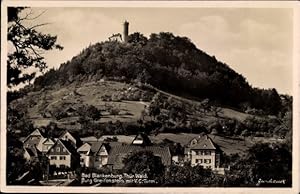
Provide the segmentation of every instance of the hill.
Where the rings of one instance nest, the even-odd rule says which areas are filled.
[[[135,80],[149,84],[161,90],[169,92],[175,95],[182,96],[187,98],[199,100],[207,98],[218,104],[224,105],[236,108],[240,110],[244,110],[253,108],[262,110],[266,114],[278,114],[282,106],[280,97],[275,89],[259,89],[251,87],[243,76],[235,72],[227,65],[217,60],[214,56],[210,56],[196,47],[188,38],[176,36],[171,33],[162,32],[158,34],[151,34],[149,39],[138,33],[130,34],[128,43],[125,44],[117,41],[108,41],[95,44],[90,46],[69,61],[61,65],[57,71],[53,69],[35,80],[34,87],[37,90],[47,87],[61,86],[73,83],[85,82],[99,80],[106,77],[114,78],[128,82]]]
[[[68,129],[79,132],[81,136],[97,135],[135,134],[139,131],[155,134],[162,133],[208,133],[226,136],[285,136],[291,129],[291,98],[287,96],[280,96],[275,89],[259,89],[251,87],[243,76],[237,73],[215,58],[198,49],[188,38],[175,36],[170,33],[151,34],[149,39],[138,33],[130,34],[128,43],[113,41],[101,42],[84,49],[81,53],[62,65],[56,70],[52,69],[35,80],[34,85],[14,93],[8,93],[9,105],[8,118],[9,116],[8,130],[18,130],[25,135],[34,127],[43,127],[45,132],[59,133],[59,130]]]

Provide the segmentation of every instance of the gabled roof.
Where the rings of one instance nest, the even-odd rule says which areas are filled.
[[[212,150],[216,150],[216,147],[211,139],[211,138],[206,135],[203,135],[205,136],[201,136],[198,140],[197,138],[197,144],[194,145],[189,148],[191,149],[197,149]]]
[[[133,144],[135,140],[142,140],[143,141],[142,145],[151,145],[152,143],[150,139],[147,134],[143,133],[139,133],[139,135],[138,133],[134,139],[133,138],[132,144]]]
[[[40,130],[38,129],[36,129],[28,135],[23,141],[23,143],[27,141],[29,137],[36,136],[41,136],[43,139],[44,137]]]
[[[30,135],[39,135],[43,136],[43,135],[39,129],[35,129]]]
[[[64,131],[62,131],[64,132],[60,135],[58,139],[60,139],[67,133],[71,135],[76,141],[76,146],[78,147],[82,145],[82,142],[78,134],[76,133],[71,133],[70,131],[66,130]]]
[[[42,150],[42,146],[45,145],[54,145],[55,141],[50,138],[44,138],[42,137],[38,145],[37,146],[38,149],[41,150]],[[47,143],[48,140],[49,143]]]
[[[54,144],[55,142],[53,139],[49,138],[43,138],[45,139],[41,142],[44,144],[48,141],[50,142],[48,143]]]
[[[91,150],[91,144],[87,142],[85,143],[78,148],[77,151],[78,153],[83,154],[87,154],[87,156],[90,152]]]
[[[59,143],[65,148],[68,153],[73,154],[78,154],[76,150],[70,142],[58,139],[53,146],[48,150],[47,154],[50,154],[51,152],[51,150],[53,148]]]
[[[134,145],[124,145],[120,144],[122,145],[111,146],[111,150],[108,157],[108,165],[113,165],[114,170],[115,169],[122,169],[124,165],[123,163],[123,159],[129,155],[127,154],[129,154],[136,151],[149,151],[153,152],[154,155],[157,156],[161,157],[162,163],[167,166],[171,164],[171,155],[170,151],[168,147],[154,146],[143,146],[145,147]]]
[[[109,142],[109,143],[101,141],[96,141],[98,142],[87,142],[84,144],[82,145],[89,144],[90,146],[90,147],[85,154],[89,155],[92,156],[90,155],[95,155],[99,152],[102,147],[105,147],[106,151],[109,153],[111,149],[111,145],[113,146],[117,145],[121,145],[121,143],[117,142]],[[81,145],[81,147],[76,150],[78,150],[82,147]]]

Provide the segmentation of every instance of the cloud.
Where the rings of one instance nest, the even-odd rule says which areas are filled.
[[[256,21],[254,17],[241,18],[234,23],[224,16],[220,15],[202,16],[197,22],[186,23],[181,25],[179,30],[180,34],[188,36],[201,49],[211,55],[215,55],[217,59],[228,64],[232,68],[246,77],[250,84],[257,87],[270,88],[276,87],[281,92],[292,93],[292,29],[284,29],[274,21],[267,23]],[[235,25],[235,30],[231,30],[233,29],[232,25]]]
[[[219,60],[226,63],[232,68],[246,77],[252,85],[260,87],[275,87],[281,92],[289,92],[291,95],[292,85],[292,50],[293,38],[292,40],[293,24],[291,10],[283,9],[267,9],[211,8],[174,9],[134,8],[47,8],[47,12],[35,21],[35,23],[49,22],[53,23],[39,29],[45,33],[49,33],[58,36],[58,42],[64,46],[64,51],[51,51],[45,55],[47,62],[50,67],[58,67],[60,64],[69,60],[90,44],[106,40],[113,33],[122,32],[122,26],[121,22],[126,18],[130,21],[130,32],[139,31],[148,36],[151,32],[170,31],[177,35],[189,37],[195,44],[198,48],[214,56]],[[40,12],[46,8],[34,8],[34,11]]]

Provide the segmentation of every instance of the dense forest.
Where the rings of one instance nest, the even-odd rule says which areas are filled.
[[[168,32],[162,32],[158,34],[151,34],[149,39],[139,33],[134,33],[129,36],[129,42],[126,44],[115,41],[108,41],[95,44],[90,46],[82,51],[79,55],[74,57],[69,61],[61,65],[58,70],[52,69],[42,76],[37,78],[34,84],[36,89],[40,89],[47,86],[60,85],[66,85],[75,82],[81,82],[87,79],[100,79],[104,77],[123,77],[126,81],[137,80],[144,83],[148,83],[160,89],[182,96],[199,99],[208,98],[222,105],[226,105],[240,109],[250,108],[254,108],[262,110],[267,114],[278,114],[282,106],[280,97],[275,89],[260,89],[251,87],[243,76],[237,73],[227,65],[217,60],[214,56],[210,56],[197,48],[188,38],[176,36]]]

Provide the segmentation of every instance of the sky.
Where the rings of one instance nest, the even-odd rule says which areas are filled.
[[[33,25],[46,22],[50,24],[38,28],[38,30],[45,33],[49,33],[58,37],[57,42],[64,47],[64,51],[52,51],[45,53],[45,58],[48,66],[58,68],[60,64],[69,60],[89,45],[106,40],[114,33],[122,33],[123,29],[123,23],[125,20],[129,21],[129,33],[140,32],[148,37],[152,33],[167,32],[171,32],[175,35],[188,37],[200,49],[228,65],[237,72],[243,75],[252,86],[262,88],[276,88],[278,92],[285,94],[292,94],[293,70],[293,10],[288,8],[123,8],[100,8],[44,8],[32,8],[34,15],[44,12],[39,18],[30,21],[27,25]]]

